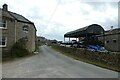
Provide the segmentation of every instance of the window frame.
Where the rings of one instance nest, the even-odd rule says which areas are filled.
[[[106,39],[105,44],[109,44],[109,42],[111,41],[107,40]]]
[[[28,25],[24,25],[22,28],[23,32],[28,33],[29,31],[29,26]]]
[[[7,37],[5,37],[5,45],[1,45],[0,43],[0,47],[6,47],[7,45]],[[2,39],[4,36],[0,37]],[[0,40],[0,42],[1,41],[3,40]]]
[[[113,39],[113,43],[117,43],[117,40],[115,39]]]
[[[4,20],[5,22],[4,24],[3,19],[1,22],[0,20],[0,24],[4,25],[5,24],[5,27],[0,26],[0,29],[7,29],[7,20]]]

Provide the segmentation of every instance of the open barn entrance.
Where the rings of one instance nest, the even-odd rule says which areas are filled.
[[[67,37],[68,38],[70,43],[71,39],[72,38],[76,38],[76,42],[78,39],[78,42],[84,42],[84,44],[85,46],[90,45],[96,45],[96,44],[100,45],[101,43],[102,42],[98,41],[98,39],[96,35],[104,34],[104,30],[100,25],[96,24],[92,24],[92,25],[87,26],[73,31],[69,32],[64,35],[64,43]]]

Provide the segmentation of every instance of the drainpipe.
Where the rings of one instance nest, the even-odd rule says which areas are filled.
[[[16,42],[16,19],[14,23],[15,29],[15,44]]]

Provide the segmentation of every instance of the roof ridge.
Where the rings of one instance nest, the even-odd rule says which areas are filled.
[[[11,16],[16,19],[12,14],[10,14],[11,12],[12,11],[7,11]]]
[[[31,21],[22,15],[14,12],[11,13],[13,13],[21,16],[25,19],[31,22]]]
[[[34,23],[32,22],[22,15],[14,12],[8,11],[7,12],[12,16],[16,19],[16,20],[25,22]],[[20,17],[24,19],[25,20],[20,19]],[[19,18],[18,19],[18,17],[19,17]]]

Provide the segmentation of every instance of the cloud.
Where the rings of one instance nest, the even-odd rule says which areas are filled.
[[[114,0],[114,2],[111,0],[107,1],[99,0],[98,1],[94,0],[73,0],[36,0],[38,1],[32,0],[23,0],[25,1],[19,0],[2,0],[0,4],[0,5],[4,5],[2,4],[7,3],[10,11],[15,12],[24,16],[33,22],[34,22],[37,29],[37,35],[40,36],[45,36],[46,38],[53,39],[63,40],[63,37],[66,32],[74,30],[80,28],[96,23],[102,25],[105,30],[111,29],[110,28],[110,26],[116,26],[113,28],[117,28],[118,24],[118,5],[117,1],[119,0]]]
[[[99,9],[95,8],[97,9],[93,8],[96,6],[93,6],[87,3],[83,3],[73,2],[75,3],[71,3],[63,6],[60,6],[56,12],[56,13],[53,18],[53,19],[51,20],[56,21],[62,24],[67,25],[72,27],[70,28],[76,27],[77,29],[79,25],[79,28],[90,24],[93,23],[97,22],[99,23],[103,23],[107,21],[105,20],[117,20],[118,15],[117,10],[116,8],[112,7],[111,8],[112,3],[109,5],[105,3],[102,3],[101,5],[102,11],[99,7]],[[99,4],[97,3],[91,3],[94,4]]]

